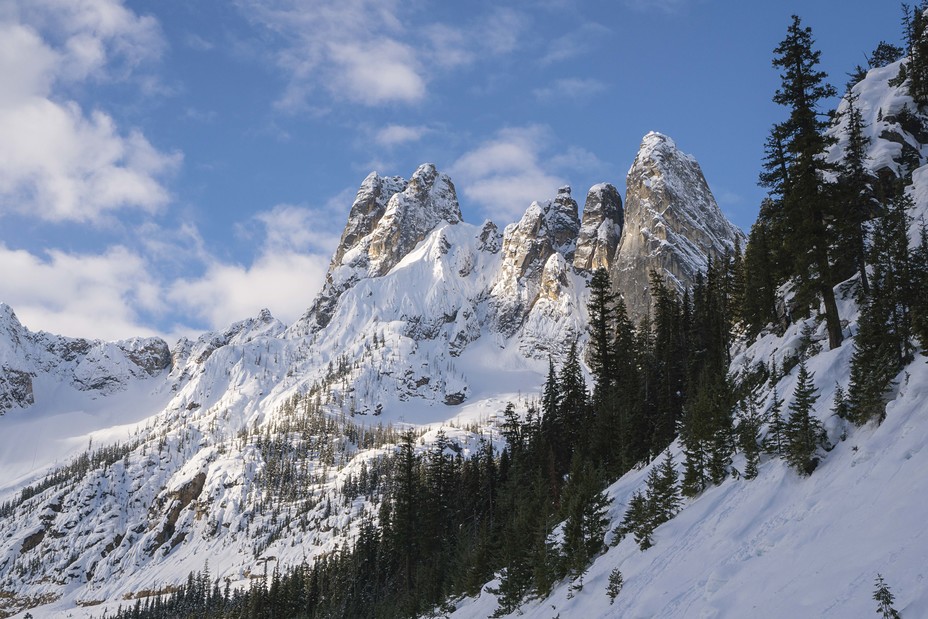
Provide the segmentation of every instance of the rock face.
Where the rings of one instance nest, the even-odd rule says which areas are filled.
[[[124,389],[131,380],[157,376],[171,366],[171,353],[166,343],[158,338],[135,338],[114,342],[63,337],[43,332],[34,333],[25,328],[8,305],[0,303],[0,414],[13,408],[24,408],[32,405],[41,394],[35,394],[33,379],[40,375],[54,375],[56,379],[80,391],[91,391],[106,395]]]
[[[500,332],[508,337],[516,332],[538,298],[541,288],[541,275],[551,257],[555,254],[561,254],[566,261],[573,260],[576,241],[580,226],[577,203],[571,198],[570,187],[560,187],[556,199],[542,203],[533,202],[518,223],[508,225],[504,231],[501,252],[501,262],[495,282],[490,293],[495,311],[496,321]],[[558,278],[549,272],[549,277]]]
[[[695,159],[679,151],[671,139],[653,131],[644,137],[638,154],[628,173],[626,182],[625,223],[611,274],[616,289],[623,295],[631,317],[636,320],[648,314],[650,304],[649,273],[653,270],[661,274],[667,283],[681,291],[692,285],[698,272],[706,270],[709,257],[718,257],[733,250],[737,241],[744,247],[745,235],[727,220],[719,208]]]
[[[589,190],[583,212],[583,217],[573,262],[575,268],[584,270],[609,269],[621,236],[624,217],[621,198],[616,188],[612,184],[604,183],[594,186]]]
[[[316,332],[327,325],[342,293],[362,278],[383,276],[391,269],[438,225],[443,222],[455,224],[462,220],[454,186],[447,174],[439,173],[432,163],[420,165],[409,181],[399,177],[381,177],[374,171],[363,181],[351,209],[348,221],[327,273],[323,288],[308,311],[294,326],[294,333]]]

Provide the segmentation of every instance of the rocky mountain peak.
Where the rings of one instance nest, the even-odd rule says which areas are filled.
[[[342,293],[362,278],[383,276],[391,269],[435,228],[443,223],[456,224],[462,221],[461,213],[453,183],[448,175],[439,172],[434,164],[428,163],[419,166],[408,181],[401,177],[381,177],[374,171],[363,180],[351,209],[346,226],[329,268],[323,288],[307,312],[292,328],[295,334],[317,331],[327,325]]]
[[[696,274],[707,267],[708,259],[733,251],[736,241],[744,242],[744,234],[727,220],[719,208],[695,158],[680,151],[671,138],[652,131],[643,138],[638,154],[627,175],[624,227],[612,271],[614,283],[625,299],[631,316],[639,318],[647,314],[650,303],[649,272],[655,269],[671,285],[682,291],[693,284]]]
[[[612,184],[602,183],[592,186],[588,193],[583,211],[583,217],[573,262],[575,268],[586,270],[594,270],[600,268],[609,269],[621,236],[624,216],[621,197],[617,189]]]
[[[370,276],[382,276],[394,266],[432,230],[441,223],[458,224],[462,219],[455,189],[450,177],[437,171],[434,164],[426,163],[417,168],[403,192],[396,193],[390,198],[383,216],[371,234],[368,252]]]
[[[371,233],[384,214],[387,203],[392,196],[404,190],[408,182],[400,176],[382,177],[375,172],[371,172],[361,183],[354,202],[349,213],[349,217],[332,261],[333,266],[342,264],[345,253],[357,246],[360,241]]]
[[[580,226],[577,203],[572,199],[569,185],[559,188],[555,199],[543,203],[533,202],[518,223],[511,224],[505,228],[501,249],[501,264],[491,294],[494,299],[498,324],[502,333],[512,335],[527,317],[527,313],[535,304],[541,290],[541,277],[547,263],[554,254],[561,254],[565,260],[555,263],[566,266],[573,257],[576,241]]]

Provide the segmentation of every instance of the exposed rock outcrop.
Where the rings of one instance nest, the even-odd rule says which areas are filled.
[[[602,183],[593,186],[588,192],[573,262],[575,268],[586,270],[595,270],[599,268],[609,269],[616,251],[621,235],[624,217],[621,198],[618,191],[612,184]]]
[[[503,236],[500,268],[490,294],[495,311],[496,321],[500,332],[508,337],[516,332],[538,298],[541,288],[541,274],[550,257],[556,253],[562,254],[566,262],[573,259],[576,241],[580,226],[577,203],[571,198],[570,187],[560,187],[556,199],[542,203],[533,202],[518,223],[507,226]],[[568,263],[563,261],[565,270]]]
[[[658,272],[668,284],[680,291],[691,286],[697,274],[706,269],[709,258],[721,256],[734,250],[736,242],[744,243],[744,234],[727,220],[719,208],[695,159],[681,152],[669,137],[653,132],[644,137],[639,152],[628,173],[626,182],[625,223],[611,274],[617,290],[623,295],[631,317],[637,321],[649,311],[650,297],[649,275],[652,270]]]

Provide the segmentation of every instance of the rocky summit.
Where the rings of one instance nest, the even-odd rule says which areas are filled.
[[[639,151],[627,175],[624,227],[611,272],[614,284],[625,300],[630,315],[640,318],[647,314],[650,306],[650,273],[654,270],[680,292],[692,285],[697,274],[706,269],[709,260],[734,251],[737,243],[744,248],[745,238],[743,232],[729,222],[719,208],[695,158],[680,151],[669,137],[653,131],[643,138]]]

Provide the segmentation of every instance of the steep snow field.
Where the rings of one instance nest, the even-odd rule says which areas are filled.
[[[928,500],[928,369],[922,355],[899,374],[895,399],[888,405],[886,421],[857,428],[847,427],[830,413],[834,384],[847,385],[847,365],[852,347],[850,340],[837,350],[822,353],[808,360],[820,395],[815,409],[836,443],[810,478],[800,477],[782,461],[765,455],[756,480],[732,478],[689,501],[674,519],[656,529],[653,547],[641,552],[631,536],[595,560],[584,577],[582,590],[571,590],[575,582],[561,583],[548,599],[529,602],[514,615],[528,618],[573,617],[873,617],[872,593],[877,572],[883,575],[897,597],[896,607],[906,617],[928,617],[928,564]],[[610,487],[612,527],[618,526],[631,493],[644,486],[648,468],[629,473]],[[453,617],[487,617],[496,610],[495,596],[485,591],[479,598],[460,601]],[[609,573],[619,567],[626,584],[612,606],[606,593]],[[776,385],[788,404],[795,381],[796,369]],[[799,332],[796,325],[782,340],[758,342],[757,348],[773,350],[775,344],[785,344]],[[683,460],[676,444],[671,448],[678,464]],[[744,462],[736,456],[735,469]]]

